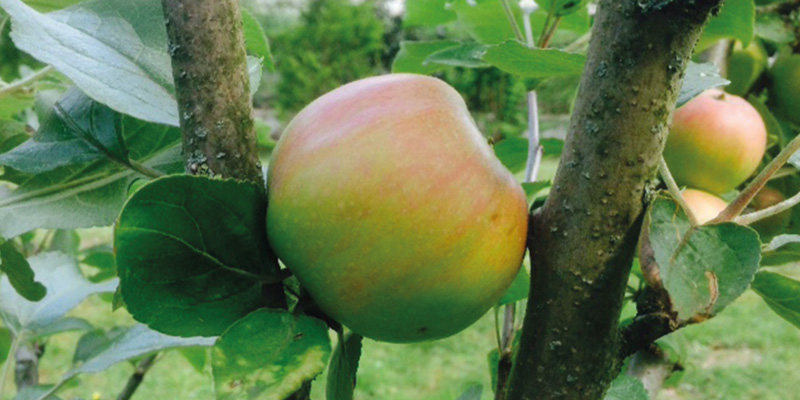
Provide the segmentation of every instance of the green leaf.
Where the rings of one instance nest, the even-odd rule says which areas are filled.
[[[69,371],[63,376],[62,380],[68,379],[82,373],[95,373],[103,371],[115,364],[162,350],[174,348],[203,346],[208,347],[212,346],[216,338],[194,337],[188,338],[169,336],[152,330],[141,324],[137,324],[119,333],[104,345],[99,348],[87,359],[78,366]]]
[[[84,257],[81,261],[82,264],[90,266],[98,270],[94,275],[89,276],[89,280],[93,282],[101,282],[112,278],[116,276],[116,269],[113,252],[110,246],[101,246],[87,250]]]
[[[17,92],[0,97],[0,119],[10,119],[24,110],[34,105],[34,97],[30,94]]]
[[[93,326],[88,322],[82,318],[68,317],[63,317],[55,321],[39,328],[30,330],[26,335],[27,339],[32,340],[39,339],[65,332],[81,331],[85,331],[93,329]]]
[[[528,153],[528,140],[521,137],[511,137],[503,140],[494,145],[493,148],[496,156],[508,170],[514,173],[522,171],[526,165]]]
[[[564,145],[564,141],[562,139],[554,138],[544,138],[540,140],[540,143],[543,148],[543,157],[560,157],[562,153]]]
[[[207,365],[209,356],[207,348],[201,347],[188,347],[179,349],[178,351],[191,365],[196,372],[203,374],[205,371],[205,366]]]
[[[453,11],[447,8],[447,4],[450,0],[406,0],[405,5],[405,15],[403,19],[403,27],[415,27],[419,26],[428,27],[432,27],[450,22],[456,20],[457,16]]]
[[[115,226],[114,245],[122,295],[129,311],[135,319],[161,332],[181,336],[213,336],[221,334],[227,327],[263,304],[262,285],[277,280],[277,260],[268,247],[266,235],[266,197],[255,184],[182,175],[176,175],[155,180],[141,188],[127,202]]]
[[[29,137],[26,133],[25,124],[16,121],[8,120],[0,120],[0,154],[9,151],[27,140]]]
[[[7,327],[17,334],[21,332],[34,332],[46,330],[48,325],[53,324],[90,295],[100,293],[112,293],[117,285],[115,280],[100,284],[94,284],[87,281],[82,275],[74,259],[62,253],[40,253],[28,259],[31,268],[47,290],[47,294],[37,302],[32,302],[25,299],[12,290],[7,277],[0,278],[0,316]]]
[[[84,0],[24,0],[26,4],[43,13],[50,12],[62,9],[69,6],[79,3]]]
[[[714,16],[710,19],[703,32],[695,51],[701,51],[709,47],[721,39],[728,38],[737,39],[742,42],[744,47],[747,47],[754,36],[755,20],[755,7],[754,0],[726,0],[723,4],[718,15]]]
[[[61,166],[87,162],[106,157],[120,161],[127,161],[128,156],[122,135],[121,118],[119,114],[86,96],[74,86],[62,97],[44,118],[39,129],[31,139],[0,156],[0,165],[5,165],[26,173],[39,173],[51,170]]]
[[[144,120],[178,126],[178,110],[175,98],[170,59],[167,50],[166,32],[160,0],[88,0],[67,8],[47,14],[40,14],[19,0],[0,0],[0,5],[12,18],[11,36],[16,46],[39,60],[52,66],[71,80],[89,96],[115,110]],[[255,92],[260,82],[261,68],[258,59],[248,58],[251,92]]]
[[[768,137],[774,137],[779,139],[779,141],[783,140],[786,136],[781,125],[769,108],[765,103],[752,94],[746,99],[759,113],[767,129],[767,133]]]
[[[430,55],[447,48],[458,46],[459,42],[449,41],[422,41],[418,42],[412,41],[400,41],[400,49],[393,61],[392,68],[392,73],[414,73],[427,75],[437,72],[446,68],[445,65],[429,63],[424,63]]]
[[[561,76],[580,75],[583,70],[585,59],[584,55],[569,53],[555,49],[531,49],[516,41],[508,41],[502,44],[490,47],[483,56],[483,60],[503,71],[525,78],[547,78]]]
[[[46,295],[47,291],[45,287],[42,283],[36,281],[34,272],[26,259],[16,248],[12,242],[4,240],[0,238],[0,255],[0,272],[4,273],[6,278],[17,293],[27,300],[32,301],[39,301]]]
[[[130,184],[142,176],[138,173],[110,162],[105,158],[88,163],[61,167],[35,176],[23,181],[11,194],[0,197],[0,236],[10,238],[37,228],[70,229],[110,224],[115,220],[127,197],[127,190]],[[180,129],[141,121],[127,116],[122,116],[122,131],[132,160],[164,173],[174,173],[183,171],[180,143]]]
[[[0,327],[0,363],[4,362],[8,356],[8,355],[12,341],[11,334],[10,330],[4,327]]]
[[[549,179],[544,181],[524,182],[521,184],[528,200],[530,204],[537,196],[540,192],[551,187],[552,183]]]
[[[300,388],[304,382],[309,381],[323,371],[330,355],[331,349],[326,325],[320,320],[302,315],[294,315],[284,310],[260,309],[250,314],[233,325],[221,336],[212,350],[212,362],[215,391],[219,400],[250,399],[281,400]]]
[[[53,395],[49,395],[43,399],[42,396],[49,392],[54,385],[37,385],[35,386],[27,386],[21,389],[14,398],[13,400],[56,400],[60,400],[60,398]]]
[[[48,251],[56,251],[65,253],[73,256],[77,255],[80,244],[80,237],[76,231],[72,230],[56,230],[48,246]]]
[[[356,384],[356,375],[358,368],[362,345],[363,337],[354,333],[350,333],[346,335],[339,335],[340,340],[333,351],[330,362],[326,385],[326,400],[352,400],[354,391]]]
[[[555,16],[564,16],[572,14],[584,8],[589,1],[587,0],[536,0],[536,3],[543,9]]]
[[[758,295],[762,297],[769,307],[778,315],[795,326],[800,330],[800,281],[772,272],[764,271],[760,271],[756,275],[751,287]]]
[[[800,235],[790,234],[785,234],[774,237],[769,244],[765,246],[762,252],[761,266],[776,266],[800,261]]]
[[[729,84],[730,82],[719,75],[719,70],[717,66],[711,63],[697,64],[699,63],[690,62],[687,68],[685,76],[679,93],[676,107],[679,107],[686,103],[703,92],[709,89]]]
[[[777,44],[787,44],[792,43],[795,39],[794,32],[791,26],[787,24],[781,17],[780,15],[771,13],[762,13],[756,15],[755,28],[755,35],[767,41]]]
[[[459,400],[480,400],[482,395],[483,390],[483,386],[480,384],[475,384],[469,388],[456,399]]]
[[[483,68],[491,66],[482,60],[482,58],[489,46],[478,43],[464,43],[455,47],[451,47],[432,53],[422,64],[433,63],[451,66],[471,68]]]
[[[527,298],[530,290],[530,275],[525,267],[522,267],[510,286],[497,304],[498,307],[516,302]]]
[[[262,59],[263,67],[269,71],[274,71],[275,67],[268,40],[262,27],[256,18],[249,12],[245,9],[241,8],[243,27],[243,33],[247,52],[254,54]]]
[[[498,44],[510,39],[516,39],[514,31],[510,24],[503,7],[502,0],[454,0],[450,5],[451,9],[455,12],[460,25],[477,41],[484,44]],[[522,20],[522,13],[517,1],[508,1],[520,29],[523,25]]]
[[[642,383],[637,378],[621,373],[612,383],[603,400],[648,400],[650,399],[648,394]]]
[[[690,228],[690,223],[678,205],[667,194],[659,194],[648,209],[644,225],[642,244],[651,247],[663,286],[669,294],[672,306],[680,321],[687,321],[696,318],[707,318],[716,314],[742,294],[748,287],[759,265],[760,257],[760,244],[757,233],[751,229],[734,223],[726,223]]]

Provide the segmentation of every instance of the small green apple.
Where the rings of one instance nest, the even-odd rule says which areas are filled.
[[[754,229],[758,232],[763,242],[775,236],[786,232],[786,230],[791,220],[791,210],[786,210],[780,213],[756,222],[750,225]],[[749,205],[756,210],[762,210],[782,202],[787,198],[778,190],[768,187],[763,187],[753,199]]]
[[[800,54],[793,54],[779,56],[771,69],[771,82],[769,91],[769,95],[776,105],[777,110],[780,115],[796,125],[800,125]]]
[[[267,231],[272,248],[325,313],[360,335],[381,341],[408,342],[441,338],[458,332],[478,319],[502,296],[519,270],[525,249],[528,216],[525,192],[500,162],[476,127],[459,93],[440,80],[418,75],[398,74],[360,80],[343,86],[313,101],[292,120],[276,146],[269,166]]]
[[[671,129],[663,154],[669,168],[678,184],[707,191],[714,194],[722,194],[731,190],[746,180],[757,168],[765,152],[767,140],[766,127],[758,111],[745,100],[740,97],[712,89],[693,99],[675,111]]]
[[[743,48],[741,42],[736,41],[732,52],[728,60],[727,78],[732,82],[725,89],[726,92],[740,96],[744,95],[768,67],[768,54],[759,40],[753,39],[748,47]]]

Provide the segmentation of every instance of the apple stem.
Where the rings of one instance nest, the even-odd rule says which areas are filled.
[[[736,219],[761,189],[771,178],[789,159],[800,147],[800,136],[797,136],[789,142],[785,148],[761,171],[723,211],[714,219],[709,223],[719,223],[732,221]],[[762,211],[770,210],[771,207]]]
[[[689,207],[682,195],[680,190],[669,169],[662,155],[659,162],[659,171],[672,197],[676,200],[687,216],[692,226],[698,226],[699,224],[697,218]]]
[[[749,225],[756,222],[778,214],[800,203],[800,192],[790,198],[779,203],[761,210],[742,215],[735,218],[734,222],[743,225]]]

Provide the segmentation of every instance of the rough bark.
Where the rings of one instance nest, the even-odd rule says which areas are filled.
[[[721,0],[626,1],[600,0],[584,72],[562,157],[548,200],[533,216],[529,239],[532,265],[531,289],[518,356],[512,371],[508,399],[601,399],[620,368],[618,321],[626,284],[638,236],[649,183],[655,176],[682,78],[693,48],[710,13],[719,7]]]
[[[168,37],[168,50],[171,57],[183,139],[183,149],[187,173],[214,176],[223,176],[252,181],[264,185],[258,158],[247,69],[240,11],[237,0],[162,0]]]

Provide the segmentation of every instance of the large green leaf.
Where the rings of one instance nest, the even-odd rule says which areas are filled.
[[[3,363],[6,359],[10,350],[12,339],[10,330],[4,327],[0,327],[0,363]]]
[[[756,14],[754,0],[725,0],[718,15],[712,17],[709,21],[704,30],[696,49],[698,51],[704,50],[721,39],[728,38],[738,39],[746,48],[754,36],[755,18]]]
[[[25,258],[16,248],[12,242],[0,239],[0,272],[4,273],[12,287],[25,299],[31,301],[39,301],[46,295],[47,289],[40,283],[35,280],[35,275],[28,262]]]
[[[506,168],[513,173],[521,171],[525,168],[528,155],[528,140],[521,137],[511,137],[503,140],[493,146],[493,149],[497,158],[501,161]]]
[[[12,37],[17,47],[43,62],[50,64],[70,79],[89,96],[115,110],[143,120],[179,126],[177,103],[175,99],[170,60],[167,50],[166,32],[160,0],[88,0],[67,8],[47,14],[41,14],[18,0],[0,0],[0,4],[12,18]],[[260,82],[261,68],[258,59],[248,58],[250,77],[250,88],[253,93]]]
[[[646,215],[642,241],[643,246],[650,246],[663,286],[669,294],[672,306],[680,321],[688,321],[694,318],[705,318],[715,315],[741,295],[748,287],[759,266],[760,256],[760,244],[757,233],[751,229],[734,223],[725,223],[692,228],[683,211],[668,195],[659,194],[651,204]],[[649,252],[642,249],[641,254]]]
[[[114,291],[118,282],[114,280],[99,284],[94,284],[86,280],[81,273],[74,259],[62,253],[41,253],[28,259],[31,267],[40,281],[47,289],[47,294],[39,302],[32,302],[23,298],[12,289],[6,276],[0,277],[0,316],[7,327],[17,334],[23,333],[30,334],[46,329],[48,325],[54,323],[89,296],[98,293],[109,293]]]
[[[546,78],[562,76],[578,75],[582,73],[585,60],[583,55],[566,52],[554,49],[531,49],[514,40],[490,47],[483,57],[484,61],[506,72],[525,78]]]
[[[10,150],[14,148],[27,140],[29,136],[26,133],[25,124],[16,121],[8,120],[0,120],[0,154]]]
[[[449,41],[402,41],[400,44],[400,49],[393,61],[392,68],[392,73],[404,73],[431,74],[445,69],[446,65],[425,62],[430,55],[442,50],[458,46],[459,42]]]
[[[60,167],[25,180],[12,192],[6,195],[0,195],[0,236],[10,238],[37,228],[71,229],[112,224],[127,197],[127,189],[132,182],[143,177],[138,173],[113,163],[104,158],[90,163]],[[138,120],[127,116],[123,116],[121,126],[131,159],[163,173],[174,173],[183,171],[180,150],[180,133],[179,129]]]
[[[447,8],[448,0],[406,0],[405,5],[405,15],[402,23],[406,27],[425,26],[432,27],[456,20],[456,14],[451,10]]]
[[[51,170],[62,166],[86,162],[106,157],[122,162],[127,161],[128,157],[122,135],[121,116],[115,112],[85,95],[74,86],[56,104],[45,117],[35,135],[29,140],[16,147],[11,151],[0,155],[0,165],[5,165],[26,173],[39,173]]]
[[[800,235],[790,234],[775,236],[763,250],[761,264],[763,266],[776,266],[800,261]]]
[[[756,276],[752,284],[752,289],[761,296],[770,308],[777,314],[800,329],[800,281],[772,272],[764,271],[760,271]]]
[[[233,325],[220,337],[212,351],[212,361],[215,391],[219,400],[243,400],[248,399],[271,400],[282,400],[300,388],[303,383],[310,380],[323,371],[330,355],[331,350],[327,327],[321,320],[302,315],[295,315],[283,310],[260,309],[248,315]]]
[[[332,354],[328,371],[326,386],[326,400],[352,400],[356,383],[356,378],[362,346],[363,337],[354,333],[350,333],[346,335],[339,334],[340,341],[337,344]]]
[[[510,39],[516,39],[515,34],[502,5],[502,0],[455,0],[450,3],[450,7],[456,14],[459,22],[471,37],[483,44],[498,44]],[[508,1],[519,27],[522,27],[522,14],[517,1]]]
[[[218,336],[234,322],[263,305],[262,285],[277,280],[277,261],[268,246],[266,235],[266,197],[255,184],[182,175],[176,175],[155,180],[138,190],[126,204],[115,227],[114,242],[116,261],[123,299],[134,318],[161,332],[181,336]]]
[[[445,65],[472,68],[480,68],[489,67],[490,65],[481,59],[487,50],[488,46],[478,43],[464,43],[454,47],[450,47],[436,52],[430,55],[422,64],[433,63]]]

